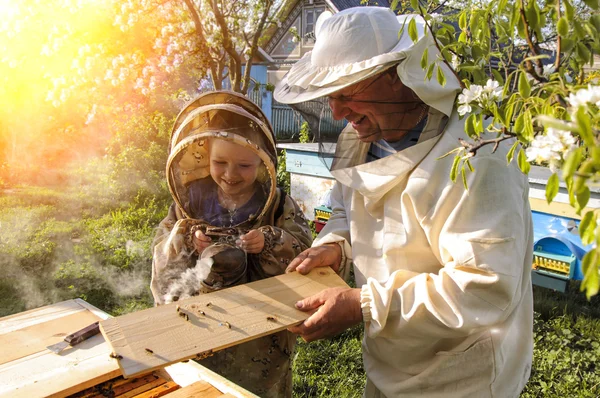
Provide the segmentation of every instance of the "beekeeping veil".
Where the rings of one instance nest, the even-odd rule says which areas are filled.
[[[241,224],[261,218],[274,199],[276,184],[276,152],[274,135],[270,124],[258,106],[242,95],[237,93],[226,91],[218,91],[205,93],[187,105],[179,114],[172,130],[166,171],[169,190],[173,198],[185,217],[190,218],[202,218],[203,214],[193,214],[194,203],[190,203],[190,187],[199,180],[211,181],[210,173],[209,150],[211,144],[218,140],[227,141],[248,149],[257,155],[262,160],[256,182],[264,196],[264,201],[256,213],[251,215],[250,220],[242,220]],[[230,223],[221,227],[233,227],[241,223]],[[211,220],[203,220],[210,224]]]

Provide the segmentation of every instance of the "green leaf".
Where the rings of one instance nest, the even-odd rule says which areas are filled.
[[[569,52],[574,48],[575,44],[575,40],[568,38],[563,38],[561,41],[561,51],[562,49],[565,53],[568,52]]]
[[[585,186],[584,185],[576,195],[577,202],[577,206],[578,205],[576,209],[578,214],[584,209],[589,201],[591,195],[589,187]]]
[[[569,25],[567,20],[564,16],[559,19],[559,20],[557,24],[557,31],[560,36],[563,37],[567,36],[569,32]]]
[[[592,130],[591,120],[589,116],[585,110],[584,107],[580,107],[576,114],[576,120],[579,127],[579,134],[583,140],[585,144],[589,147],[595,147],[594,136]]]
[[[513,160],[515,151],[520,142],[517,140],[516,140],[508,152],[506,158],[507,158],[507,162],[509,165],[512,161]]]
[[[565,161],[562,168],[563,178],[567,179],[572,177],[578,168],[582,160],[581,155],[581,151],[579,148],[570,152]]]
[[[467,27],[467,15],[466,11],[462,11],[459,17],[459,27],[463,32]]]
[[[496,68],[492,69],[492,73],[494,77],[495,80],[498,81],[501,86],[504,85],[504,79],[500,72],[496,69],[494,69]]]
[[[588,245],[594,242],[595,236],[595,232],[597,224],[597,217],[593,211],[589,211],[585,213],[585,214],[580,223],[579,227],[579,231],[582,242],[584,245]]]
[[[523,137],[524,129],[525,131],[524,124],[524,113],[520,113],[517,117],[515,121],[514,128],[514,132],[519,136]]]
[[[587,6],[588,6],[594,10],[598,10],[600,5],[598,0],[583,0]]]
[[[393,0],[390,6],[390,9],[395,12],[397,8],[399,1],[400,0]]]
[[[461,169],[461,175],[463,184],[466,191],[468,191],[468,186],[467,181],[465,167],[463,163],[463,167]]]
[[[529,141],[529,142],[533,140],[534,138],[533,122],[530,110],[529,109],[524,112],[523,124],[524,122],[523,137]]]
[[[581,59],[584,64],[589,62],[591,58],[591,54],[590,51],[585,44],[580,41],[578,41],[576,45],[576,52],[577,56]]]
[[[418,40],[418,32],[415,18],[412,18],[409,23],[408,30],[409,36],[414,43],[416,43]]]
[[[431,80],[431,78],[432,78],[435,65],[435,63],[431,63],[433,64],[430,64],[427,70],[425,78],[427,80]]]
[[[540,18],[539,17],[539,9],[538,11],[536,5],[535,1],[529,1],[528,4],[529,5],[525,11],[526,18],[529,26],[532,29],[536,31],[539,29]]]
[[[570,131],[575,131],[575,125],[553,117],[546,115],[537,115],[536,120],[546,127],[550,127],[561,130]],[[549,108],[553,110],[555,108]]]
[[[421,58],[421,67],[424,71],[427,67],[428,63],[428,48],[425,48],[425,49]]]
[[[524,174],[528,174],[530,170],[530,165],[527,161],[526,157],[525,152],[524,150],[520,150],[518,156],[518,165],[520,169]]]
[[[587,253],[582,260],[581,266],[584,277],[579,289],[586,292],[586,296],[588,300],[599,292],[600,285],[599,274],[598,270],[600,253],[598,248],[595,248]]]
[[[563,1],[565,8],[565,15],[569,22],[572,22],[574,17],[573,8],[569,0],[565,0]]]
[[[419,1],[417,0],[410,0],[411,8],[415,11],[417,11],[419,7]]]
[[[437,72],[436,77],[439,84],[443,87],[446,85],[446,78],[442,69],[438,64],[437,68]]]
[[[466,163],[468,167],[471,172],[474,172],[474,168],[471,163],[469,159],[467,158],[465,162]]]
[[[458,170],[459,165],[461,157],[457,155],[454,159],[451,169],[450,176],[451,181],[454,183],[456,182],[456,181]]]
[[[550,178],[549,178],[547,183],[545,195],[547,200],[547,203],[550,204],[555,197],[559,191],[559,179],[557,174],[553,173]]]
[[[458,147],[435,159],[438,160],[442,159],[454,153],[456,153],[461,151],[465,148],[461,147]]]
[[[529,82],[527,78],[526,72],[521,72],[518,83],[518,90],[522,98],[527,98],[529,97],[531,92],[531,88]]]
[[[470,114],[465,122],[465,130],[467,134],[470,138],[477,138],[476,127],[475,129],[476,121],[476,115],[474,114]]]

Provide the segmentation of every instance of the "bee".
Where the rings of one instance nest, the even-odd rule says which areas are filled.
[[[231,329],[231,326],[229,322],[225,321],[223,322],[222,323],[221,321],[220,326],[225,326],[229,329]]]
[[[277,320],[276,318],[272,316],[268,316],[266,319],[268,320],[266,321],[276,322]]]
[[[204,311],[200,310],[198,311],[199,313],[200,314],[204,316],[206,315]]]
[[[109,356],[112,358],[119,360],[124,358],[120,355],[115,353],[111,353]]]
[[[153,350],[149,349],[150,348],[145,348],[146,353],[150,354],[154,354]]]
[[[213,354],[212,350],[208,350],[208,351],[201,353],[196,354],[196,358],[194,359],[199,360],[205,359],[212,356],[213,356]]]
[[[189,321],[189,315],[186,313],[182,311],[183,312],[179,312],[178,315],[183,318],[187,321]]]
[[[176,312],[179,313],[181,309],[179,305],[177,305],[176,308]]]

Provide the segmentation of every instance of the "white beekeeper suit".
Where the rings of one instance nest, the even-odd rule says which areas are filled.
[[[402,82],[430,107],[427,123],[416,145],[378,160],[366,162],[370,143],[359,142],[350,124],[339,137],[332,173],[336,180],[331,196],[333,214],[312,246],[343,241],[345,263],[340,271],[347,274],[349,264],[353,262],[356,285],[361,288],[361,304],[365,329],[363,355],[367,378],[365,397],[518,397],[530,375],[533,345],[533,302],[530,276],[533,246],[532,220],[528,200],[528,180],[513,163],[507,166],[506,155],[510,145],[501,144],[493,154],[489,145],[479,150],[471,160],[475,170],[467,173],[468,191],[461,182],[451,183],[449,175],[454,156],[440,157],[457,147],[459,137],[465,139],[464,123],[452,109],[459,86],[451,71],[441,63],[449,82],[443,87],[434,79],[427,80],[419,62],[426,47],[432,61],[439,54],[430,33],[424,36],[422,18],[413,16],[394,17],[390,10],[377,7],[361,7],[346,10],[319,24],[315,49],[293,68],[275,92],[277,101],[293,103],[327,95],[378,73],[394,64]],[[419,40],[413,44],[405,27],[399,39],[397,34],[402,24],[414,17],[419,29]],[[353,43],[352,49],[343,43]]]

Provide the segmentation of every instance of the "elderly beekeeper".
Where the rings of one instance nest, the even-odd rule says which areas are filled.
[[[335,119],[345,118],[349,123],[339,136],[331,171],[336,180],[331,196],[333,214],[312,246],[292,261],[286,271],[306,273],[314,267],[329,266],[346,276],[352,263],[357,288],[333,288],[297,303],[299,310],[316,311],[303,324],[289,329],[309,341],[329,337],[364,321],[363,355],[367,381],[364,397],[518,397],[529,377],[532,358],[532,290],[530,278],[533,244],[531,213],[528,202],[528,180],[514,164],[505,164],[509,145],[501,144],[493,154],[491,146],[481,148],[471,160],[475,171],[467,173],[468,191],[462,183],[452,183],[449,177],[453,156],[441,157],[458,146],[458,138],[466,138],[464,120],[459,119],[453,105],[461,86],[450,70],[443,62],[437,62],[448,80],[445,86],[427,78],[419,63],[425,50],[431,63],[441,56],[420,15],[395,16],[388,8],[360,7],[348,9],[317,22],[315,48],[295,64],[276,88],[275,98],[282,103],[296,103],[326,96]],[[408,37],[409,20],[415,19],[419,37],[415,43]]]

